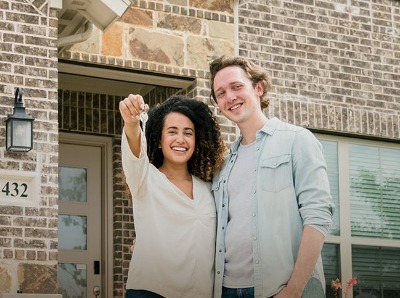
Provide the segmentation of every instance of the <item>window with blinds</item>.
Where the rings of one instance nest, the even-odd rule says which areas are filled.
[[[358,278],[358,283],[353,289],[353,298],[400,298],[400,145],[340,137],[324,136],[317,136],[323,146],[331,189],[332,198],[336,207],[331,231],[327,237],[322,253],[326,280],[327,298],[334,297],[330,287],[331,281],[337,278],[341,280],[345,288],[347,280],[342,280],[342,276],[354,276]]]

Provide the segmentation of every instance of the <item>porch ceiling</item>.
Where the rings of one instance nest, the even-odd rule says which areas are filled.
[[[131,70],[120,69],[112,67],[108,67],[104,66],[100,67],[95,65],[80,63],[72,63],[69,61],[60,60],[58,65],[59,81],[59,89],[115,95],[125,96],[131,93],[145,95],[151,91],[155,87],[160,86],[184,89],[190,86],[194,81],[189,78],[176,77],[145,72],[135,72]]]

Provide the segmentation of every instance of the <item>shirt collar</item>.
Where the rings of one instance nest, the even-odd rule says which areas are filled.
[[[274,117],[270,119],[269,119],[259,131],[257,131],[257,134],[262,133],[264,133],[268,135],[273,135],[279,124],[280,125],[282,123],[278,118]],[[243,138],[241,134],[231,145],[230,148],[230,153],[232,154],[237,152],[238,148]]]
[[[274,117],[270,119],[265,123],[265,125],[259,130],[269,135],[273,135],[279,124],[280,125],[282,123],[278,118]]]

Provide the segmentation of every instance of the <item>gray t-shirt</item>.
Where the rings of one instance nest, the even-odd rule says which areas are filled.
[[[252,198],[255,188],[255,142],[247,145],[240,144],[236,161],[233,167],[228,180],[229,214],[228,223],[226,228],[225,245],[226,249],[225,260],[225,267],[223,283],[223,287],[236,288],[254,287],[254,279],[253,250],[251,233],[252,215]]]

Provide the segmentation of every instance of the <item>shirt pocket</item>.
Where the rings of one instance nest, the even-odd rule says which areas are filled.
[[[285,154],[283,155],[275,156],[267,158],[262,160],[261,165],[261,177],[262,189],[266,191],[273,192],[279,192],[288,187],[292,185],[292,172],[290,160],[291,160],[291,154]]]

